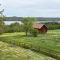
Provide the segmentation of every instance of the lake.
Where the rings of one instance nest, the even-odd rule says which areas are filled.
[[[7,25],[9,25],[16,22],[20,24],[22,24],[22,22],[20,21],[5,21],[3,22]],[[54,22],[52,21],[37,21],[43,23],[50,22]],[[60,23],[60,21],[54,21],[59,23]]]
[[[20,21],[5,21],[3,22],[7,25],[9,25],[16,22],[22,24],[22,22]]]

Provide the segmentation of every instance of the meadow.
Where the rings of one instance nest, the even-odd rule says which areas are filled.
[[[45,34],[39,34],[38,37],[34,37],[30,36],[26,37],[24,32],[19,33],[21,32],[17,33],[18,32],[12,33],[6,33],[2,35],[0,35],[0,41],[1,41],[11,44],[21,47],[25,48],[26,49],[30,49],[32,51],[46,55],[56,59],[56,60],[60,60],[60,30],[50,30]]]
[[[56,60],[52,58],[44,55],[43,54],[39,54],[28,49],[25,49],[21,47],[15,46],[15,47],[11,44],[10,44],[0,41],[0,60]],[[3,47],[3,48],[2,49],[2,47]]]

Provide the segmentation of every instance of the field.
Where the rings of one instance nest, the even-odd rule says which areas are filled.
[[[48,60],[46,59],[51,60],[56,60],[51,58],[52,57],[48,57],[42,54],[39,54],[28,49],[26,49],[16,46],[14,46],[10,44],[5,43],[0,41],[0,60]],[[3,47],[3,48],[2,49],[2,47]]]
[[[47,32],[47,34],[39,34],[38,37],[31,37],[31,36],[26,37],[24,32],[18,33],[16,32],[16,33],[6,33],[0,36],[0,41],[6,42],[6,43],[13,44],[14,46],[19,46],[19,47],[22,47],[26,49],[28,49],[33,51],[37,53],[46,55],[46,56],[49,56],[56,59],[56,60],[60,60],[60,30],[50,30]],[[48,60],[47,58],[46,60]],[[14,50],[14,51],[16,51]],[[28,60],[26,59],[26,60]],[[37,58],[37,57],[36,57]],[[23,59],[22,59],[23,60]],[[25,60],[25,59],[24,59]],[[34,59],[35,60],[35,59]],[[37,60],[37,59],[36,59]],[[40,59],[39,59],[40,60]]]

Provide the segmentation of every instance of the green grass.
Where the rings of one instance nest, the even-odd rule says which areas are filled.
[[[54,60],[56,59],[52,59],[51,57],[44,56],[46,55],[36,53],[30,50],[26,49],[16,46],[2,42],[0,40],[0,60]]]
[[[19,46],[30,49],[36,51],[40,52],[41,54],[41,52],[46,55],[59,59],[60,59],[60,30],[50,30],[46,33],[48,34],[41,34],[37,37],[25,37],[21,36],[26,34],[24,32],[20,33],[8,33],[0,36],[0,40],[6,42],[14,44],[18,46]]]

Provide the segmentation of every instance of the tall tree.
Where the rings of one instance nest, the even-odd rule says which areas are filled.
[[[0,10],[0,35],[2,33],[4,29],[3,30],[4,26],[3,17],[3,10]],[[1,6],[1,5],[0,4],[0,6]]]
[[[28,32],[30,32],[32,28],[33,21],[35,21],[35,19],[31,17],[24,17],[22,21],[23,23],[24,30],[26,34],[27,37]]]

